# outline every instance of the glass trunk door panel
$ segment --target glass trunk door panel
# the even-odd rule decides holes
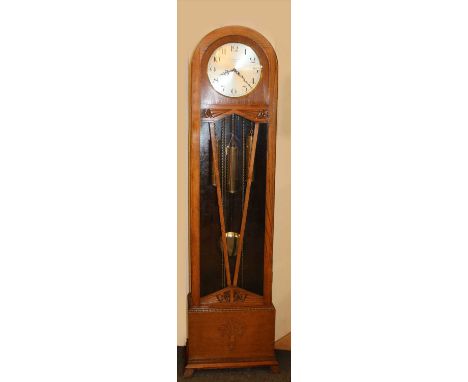
[[[200,291],[202,296],[218,291],[228,286],[221,240],[221,229],[216,180],[218,178],[225,224],[226,239],[231,280],[233,280],[236,266],[236,253],[240,240],[243,207],[247,192],[248,167],[253,143],[254,122],[238,115],[232,114],[216,121],[214,127],[217,150],[219,177],[215,176],[211,137],[209,122],[202,121],[200,135]],[[265,199],[267,136],[268,125],[262,122],[259,126],[249,201],[238,274],[237,286],[259,295],[263,295],[264,242],[265,220]]]

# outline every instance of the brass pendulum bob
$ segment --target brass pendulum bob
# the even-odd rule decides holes
[[[247,173],[250,166],[250,162],[252,155],[253,139],[253,132],[252,132],[248,134],[247,139],[246,145],[247,167]],[[254,179],[254,171],[252,171],[251,181],[255,180]]]
[[[238,233],[234,232],[226,232],[225,235],[226,239],[227,251],[229,257],[235,256],[237,252],[237,247],[239,240],[240,236]],[[220,240],[220,244],[221,252],[223,247],[222,238]]]
[[[238,150],[237,146],[233,143],[232,134],[231,140],[229,144],[226,149],[227,163],[228,168],[227,189],[229,193],[236,193],[238,190],[238,179],[237,175],[238,171]]]

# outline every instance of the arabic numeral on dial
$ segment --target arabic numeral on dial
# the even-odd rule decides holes
[[[237,94],[237,90],[232,88],[231,89],[231,94],[234,94],[232,95]]]
[[[252,84],[255,84],[255,78],[252,78]]]

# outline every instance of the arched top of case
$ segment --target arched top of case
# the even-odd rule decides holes
[[[260,33],[250,28],[242,26],[226,26],[214,30],[203,37],[197,46],[192,57],[192,62],[193,62],[200,58],[210,45],[227,36],[240,36],[251,40],[257,43],[263,50],[268,59],[270,64],[277,64],[277,58],[275,50],[269,41]]]
[[[235,105],[241,106],[248,105],[251,107],[260,106],[267,107],[272,112],[271,107],[276,108],[277,91],[278,65],[276,53],[270,42],[260,33],[250,28],[242,26],[226,26],[214,30],[203,37],[197,46],[193,54],[191,64],[191,87],[192,108],[198,109],[198,105],[203,108],[208,107]],[[223,96],[213,90],[209,84],[206,69],[207,62],[213,51],[220,46],[230,42],[239,42],[247,44],[254,49],[262,62],[264,70],[262,75],[263,81],[262,86],[258,86],[254,91],[244,97],[232,98]]]

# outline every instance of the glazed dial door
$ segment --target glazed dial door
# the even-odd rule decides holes
[[[215,50],[208,61],[207,72],[210,83],[217,92],[228,97],[240,97],[248,94],[253,91],[261,79],[262,66],[258,57],[254,50],[246,44],[232,42],[225,44]]]

